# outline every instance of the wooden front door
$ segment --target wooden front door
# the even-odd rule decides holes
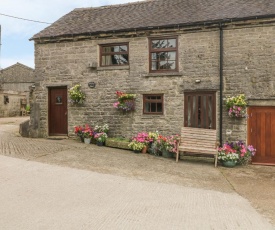
[[[252,159],[252,163],[257,164],[275,165],[275,107],[249,107],[248,112],[249,119],[248,120],[248,144],[253,145],[256,149],[256,155]]]
[[[49,88],[49,114],[48,112],[49,118],[48,117],[49,123],[49,134],[50,136],[57,135],[67,135],[68,133],[67,108],[67,89],[68,88],[64,87],[56,88]]]
[[[216,129],[216,94],[215,92],[185,92],[184,95],[184,126],[187,127],[192,127],[210,129]]]

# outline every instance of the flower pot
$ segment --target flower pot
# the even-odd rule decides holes
[[[102,142],[97,141],[96,145],[97,143],[97,146],[103,146],[104,143]]]
[[[86,144],[90,144],[91,142],[91,138],[84,138],[84,143]]]
[[[146,146],[144,147],[143,148],[141,152],[144,154],[148,152],[147,151],[148,147]]]
[[[232,168],[236,166],[236,162],[234,161],[223,161],[222,164],[225,168],[226,167]]]
[[[81,136],[80,137],[81,142],[84,142],[84,138],[85,137]]]
[[[173,157],[173,154],[170,152],[166,150],[162,150],[162,156],[166,158],[170,158]]]

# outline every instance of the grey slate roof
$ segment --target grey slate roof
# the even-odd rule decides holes
[[[51,25],[35,35],[31,39],[56,37],[77,35],[86,34],[97,34],[103,32],[130,30],[141,29],[153,27],[175,26],[200,22],[206,22],[227,19],[238,19],[257,16],[275,16],[275,0],[151,0],[137,2],[124,4],[99,7],[83,8],[77,8],[61,18]]]

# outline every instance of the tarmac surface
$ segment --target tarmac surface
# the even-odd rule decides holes
[[[134,154],[130,151],[82,144],[79,140],[69,139],[59,140],[22,138],[18,133],[18,124],[27,119],[25,116],[14,118],[0,118],[0,229],[56,229],[61,230],[66,229],[275,229],[275,167],[257,166],[238,167],[231,169],[220,167],[214,168],[213,159],[184,158],[177,164],[174,159],[166,159],[146,154]]]

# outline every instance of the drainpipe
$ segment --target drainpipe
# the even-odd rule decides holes
[[[222,147],[222,141],[223,139],[222,137],[223,121],[222,117],[223,118],[222,114],[223,110],[223,26],[221,22],[220,25],[220,44],[220,114],[219,125],[220,135],[219,133],[220,139],[220,144]]]

